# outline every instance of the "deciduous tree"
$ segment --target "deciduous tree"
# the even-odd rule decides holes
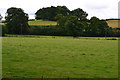
[[[88,19],[86,18],[88,15],[86,12],[79,8],[76,9],[71,11],[70,14],[70,15],[78,17],[78,19],[82,21],[86,21]]]
[[[24,11],[20,8],[19,8],[12,7],[8,9],[6,13],[7,14],[5,18],[6,20],[6,25],[8,29],[8,33],[13,34],[27,34],[29,32],[29,28],[30,28],[28,24],[28,14],[24,13]]]
[[[80,22],[76,16],[70,16],[65,23],[65,28],[68,33],[69,34],[73,36],[73,37],[77,37],[81,35],[83,32],[83,27],[84,27],[82,22]]]

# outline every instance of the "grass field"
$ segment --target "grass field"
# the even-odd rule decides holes
[[[4,25],[5,24],[0,22],[0,25]]]
[[[40,20],[36,20],[34,21],[30,21],[28,22],[30,26],[42,26],[55,25],[58,23],[54,21],[46,21]],[[106,21],[110,27],[114,28],[118,28],[118,20],[110,20]],[[4,23],[0,23],[0,25],[4,25]]]
[[[33,25],[37,26],[42,25],[54,25],[58,24],[54,21],[45,21],[41,20],[37,20],[35,21],[29,21],[29,25]],[[110,27],[114,28],[118,28],[118,20],[110,20],[106,21]]]
[[[108,20],[107,22],[110,27],[114,28],[118,28],[118,20]]]
[[[27,22],[30,24],[28,25],[35,26],[41,26],[39,25],[44,26],[50,25],[54,25],[58,24],[54,21],[48,21],[38,20],[34,20],[36,21],[31,21]]]
[[[1,40],[3,40],[3,50],[2,54],[3,60],[3,77],[16,78],[21,78],[25,77],[30,78],[42,78],[40,77],[48,78],[69,78],[67,77],[74,78],[117,78],[118,76],[118,50],[118,44],[117,40],[100,40],[94,39],[96,40],[90,39],[81,38],[79,39],[74,39],[71,37],[55,37],[57,38],[49,37],[43,37],[39,38],[31,37],[5,37]]]

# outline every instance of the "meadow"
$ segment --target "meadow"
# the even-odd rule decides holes
[[[96,38],[98,37],[90,38],[81,38],[63,37],[43,36],[32,37],[26,36],[23,37],[21,36],[17,37],[3,37],[2,40],[2,48],[3,48],[2,52],[3,64],[2,63],[3,69],[3,78],[43,78],[41,77],[48,78],[96,78],[117,78],[118,76],[118,41],[116,40],[105,40],[105,38]]]
[[[46,25],[44,26],[51,25],[56,25],[58,23],[54,21],[45,21],[41,20],[37,20],[35,21],[30,21],[29,22],[28,21],[29,25],[34,26],[41,26]],[[118,28],[118,21],[120,20],[108,20],[106,21],[110,27],[114,28]]]
[[[110,27],[114,28],[118,28],[119,27],[118,24],[120,20],[110,20],[106,21]]]
[[[40,20],[37,20],[33,21],[28,21],[28,24],[31,26],[47,26],[51,25],[52,26],[57,25],[57,22],[55,21],[48,21]],[[118,28],[118,20],[110,20],[106,21],[110,27],[114,28]],[[0,25],[4,25],[5,24],[0,22]]]
[[[34,21],[30,21],[27,23],[31,26],[44,26],[53,25],[51,26],[56,25],[57,25],[57,22],[55,21],[48,21],[40,20],[36,20]]]

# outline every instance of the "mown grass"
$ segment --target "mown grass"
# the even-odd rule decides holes
[[[117,78],[118,76],[118,51],[117,40],[102,40],[82,39],[74,39],[71,37],[66,37],[58,38],[60,37],[55,38],[51,37],[44,37],[40,38],[32,37],[5,37],[1,40],[3,40],[3,49],[2,53],[3,61],[3,78],[7,77],[12,78],[38,78],[44,77],[45,78],[92,78]]]

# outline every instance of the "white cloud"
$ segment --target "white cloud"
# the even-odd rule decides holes
[[[34,18],[33,12],[34,13],[39,9],[45,7],[51,6],[64,5],[66,6],[71,10],[78,8],[81,8],[88,13],[89,16],[87,17],[89,18],[93,16],[97,16],[97,17],[102,19],[109,18],[117,18],[118,16],[118,1],[120,0],[1,0],[2,5],[1,3],[0,6],[0,13],[4,16],[5,13],[7,9],[11,7],[15,7],[22,8],[25,12],[29,14],[30,18]]]

